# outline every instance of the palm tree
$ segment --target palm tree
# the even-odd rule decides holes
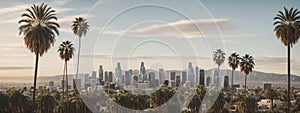
[[[232,53],[228,58],[228,63],[231,68],[232,68],[232,75],[231,80],[232,78],[231,83],[231,88],[233,88],[233,78],[235,69],[238,68],[240,61],[240,59],[239,54],[235,53]]]
[[[37,109],[37,113],[54,113],[54,110],[56,106],[56,102],[55,98],[48,93],[44,93],[40,95],[37,98],[37,104],[38,102]]]
[[[57,21],[57,17],[55,15],[55,10],[54,10],[46,4],[42,3],[44,4],[38,5],[33,4],[30,9],[26,9],[26,13],[22,14],[23,19],[21,19],[18,23],[22,25],[19,28],[19,35],[23,35],[25,44],[29,50],[35,54],[36,56],[35,64],[34,81],[34,83],[33,102],[35,102],[36,85],[37,79],[38,66],[39,56],[41,56],[48,51],[52,45],[53,47],[55,40],[55,35],[59,35],[59,30],[58,32],[59,24],[54,21]]]
[[[217,82],[217,84],[215,85],[219,86],[219,67],[224,63],[225,59],[225,55],[226,55],[221,49],[217,49],[214,53],[213,55],[213,59],[214,61],[218,66]]]
[[[85,36],[87,32],[88,29],[89,31],[89,26],[85,19],[81,17],[77,17],[79,18],[75,18],[75,21],[73,21],[72,28],[73,33],[79,37],[78,52],[77,66],[76,75],[76,79],[78,79],[79,62],[80,53],[81,45],[81,37],[84,35]]]
[[[247,86],[247,81],[246,83],[247,79],[247,75],[251,72],[252,72],[252,68],[253,69],[255,64],[254,62],[254,58],[251,56],[247,54],[246,53],[244,57],[243,55],[240,63],[240,65],[241,71],[244,72],[245,76],[245,91],[247,87],[246,84]]]
[[[299,16],[300,11],[299,11],[296,9],[292,8],[288,10],[288,9],[284,7],[284,13],[283,11],[279,11],[277,15],[273,18],[274,22],[275,29],[274,29],[276,36],[284,45],[285,46],[287,46],[287,50],[288,58],[287,57],[288,63],[288,97],[287,101],[288,105],[288,109],[287,112],[289,113],[290,111],[290,51],[291,47],[297,43],[299,39],[300,35],[300,14]]]
[[[59,54],[59,57],[63,60],[65,61],[64,70],[65,68],[64,72],[65,71],[64,73],[66,77],[67,88],[65,89],[67,89],[66,94],[68,98],[68,82],[67,67],[67,62],[74,56],[74,52],[75,48],[74,48],[72,43],[70,42],[72,41],[68,41],[68,40],[66,41],[61,43],[58,50]],[[63,92],[64,90],[64,83],[63,85]]]
[[[24,95],[20,90],[12,90],[8,92],[9,97],[10,96],[8,101],[9,103],[9,107],[12,113],[31,113],[29,112],[33,111],[32,102],[29,97]]]

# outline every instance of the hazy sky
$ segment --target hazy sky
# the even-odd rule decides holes
[[[40,59],[39,66],[39,75],[55,75],[62,74],[63,65],[63,61],[59,59],[57,51],[58,46],[62,41],[71,40],[76,47],[76,55],[77,49],[78,37],[72,34],[70,26],[75,17],[82,16],[86,18],[90,26],[90,29],[82,41],[82,52],[80,70],[81,73],[89,73],[93,70],[97,70],[99,65],[102,64],[105,70],[113,70],[116,65],[116,62],[120,62],[123,69],[133,68],[138,70],[141,60],[145,62],[146,68],[156,69],[160,68],[171,69],[186,69],[188,62],[193,62],[193,66],[199,66],[200,68],[209,69],[216,67],[211,58],[211,53],[217,49],[220,48],[226,52],[227,57],[233,52],[237,52],[241,55],[248,53],[254,57],[256,63],[255,70],[260,71],[274,73],[286,73],[286,47],[275,37],[274,33],[273,18],[279,10],[283,10],[283,7],[300,9],[300,1],[296,0],[257,0],[245,1],[235,0],[217,1],[207,0],[203,1],[191,0],[118,0],[89,0],[85,1],[81,0],[45,0],[44,2],[48,4],[57,11],[58,22],[61,26],[60,31],[60,35],[56,37],[55,45]],[[34,3],[37,4],[43,3],[35,0],[20,1],[2,0],[0,6],[0,71],[0,76],[33,76],[35,56],[28,51],[24,44],[23,38],[18,35],[18,22],[21,18],[21,14]],[[292,73],[300,76],[300,48],[298,43],[292,49]],[[75,73],[76,56],[69,63],[69,73]],[[221,68],[228,70],[227,59]]]

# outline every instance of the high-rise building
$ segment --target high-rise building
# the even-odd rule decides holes
[[[169,73],[169,81],[172,88],[175,88],[176,86],[176,72],[173,72],[173,71]]]
[[[138,80],[139,82],[138,77],[139,76],[134,75],[133,77],[132,84],[134,86],[137,88],[138,86]]]
[[[122,72],[121,65],[118,61],[117,66],[115,69],[115,78],[117,78],[121,79]]]
[[[188,67],[188,73],[187,71],[188,75],[188,79],[190,82],[190,86],[193,87],[194,87],[195,82],[194,81],[195,77],[194,79],[195,74],[194,76],[194,70],[191,62],[189,62]]]
[[[103,68],[101,64],[99,67],[99,78],[100,80],[104,80],[103,77]]]
[[[165,80],[165,76],[164,69],[159,69],[159,84],[163,84],[164,80]]]
[[[187,72],[186,71],[182,71],[181,77],[181,81],[183,85],[187,80]]]
[[[200,74],[199,85],[205,86],[205,73],[204,69],[200,69]]]
[[[145,82],[147,79],[146,70],[145,69],[144,62],[141,62],[140,73],[140,78],[142,82]]]
[[[54,86],[54,81],[49,81],[49,86],[55,87]]]
[[[229,84],[229,80],[228,76],[224,76],[224,88],[228,88]]]
[[[104,77],[105,75],[104,81],[107,82],[109,81],[108,78],[109,80],[108,71],[105,71]]]
[[[211,77],[209,76],[207,76],[206,79],[206,86],[209,86],[211,81]]]
[[[110,71],[108,74],[108,82],[113,82],[113,73]]]
[[[155,73],[153,72],[149,72],[149,86],[150,88],[154,88],[156,84],[155,81]]]
[[[92,71],[92,79],[96,79],[97,73],[96,71]]]
[[[81,79],[73,79],[73,89],[80,89],[81,87]]]
[[[196,71],[195,76],[195,84],[199,84],[199,67],[197,65],[195,68],[195,73]]]
[[[214,80],[213,78],[214,82],[213,84],[218,87],[220,87],[220,82],[218,72],[217,70],[213,70],[214,74],[213,73],[214,77]]]
[[[131,79],[132,75],[131,75],[130,71],[125,71],[125,73],[124,80],[125,78],[124,82],[125,81],[124,85],[126,86],[130,85],[131,81]]]
[[[180,76],[178,74],[175,79],[176,83],[176,87],[179,87],[181,82],[180,80]]]
[[[84,76],[85,76],[84,82],[87,83],[89,83],[89,74],[85,74]]]

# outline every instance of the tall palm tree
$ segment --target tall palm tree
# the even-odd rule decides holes
[[[233,88],[233,78],[235,69],[238,68],[240,62],[240,58],[238,53],[234,52],[236,53],[232,53],[228,58],[228,63],[231,68],[232,68],[232,75],[231,80],[232,78],[231,83],[231,88]]]
[[[217,73],[218,71],[217,78],[217,84],[215,85],[219,86],[219,67],[224,63],[225,59],[225,55],[226,55],[221,49],[217,49],[214,53],[213,56],[213,58],[214,62],[218,65],[218,69]]]
[[[252,70],[254,67],[255,66],[254,59],[253,57],[247,54],[246,53],[244,57],[243,55],[240,63],[240,65],[241,71],[244,72],[245,76],[245,91],[247,87],[247,76],[251,71],[252,73]]]
[[[300,35],[300,14],[299,16],[300,11],[296,10],[298,9],[290,8],[288,11],[288,9],[284,7],[284,13],[283,11],[279,11],[277,15],[273,18],[274,22],[275,29],[274,29],[276,36],[284,45],[285,46],[287,46],[287,50],[288,58],[287,56],[288,64],[288,101],[288,107],[287,112],[289,113],[290,111],[290,51],[291,47],[297,43],[299,39]]]
[[[26,9],[26,13],[22,14],[23,19],[21,19],[18,23],[22,25],[19,28],[19,35],[23,35],[25,44],[29,50],[35,54],[36,56],[35,64],[34,81],[33,104],[35,101],[36,86],[37,78],[38,66],[39,56],[41,56],[48,51],[52,45],[53,47],[55,40],[55,35],[59,35],[59,30],[58,32],[59,25],[57,22],[56,24],[57,18],[54,10],[46,4],[42,3],[44,4],[38,5],[32,4],[34,5],[30,8]]]
[[[74,56],[74,52],[75,48],[74,48],[72,43],[70,42],[72,41],[67,41],[69,40],[62,42],[59,47],[58,49],[59,55],[59,56],[63,61],[64,59],[65,65],[64,64],[65,69],[64,67],[65,71],[64,69],[65,72],[64,73],[66,77],[66,82],[67,86],[66,90],[67,88],[66,92],[67,98],[68,96],[68,82],[67,67],[67,62]],[[63,85],[63,92],[64,90],[64,83]]]
[[[75,20],[73,22],[72,27],[71,25],[73,33],[79,37],[78,52],[77,66],[76,75],[76,79],[78,79],[79,62],[80,53],[81,45],[81,37],[86,35],[87,31],[88,29],[89,31],[89,27],[88,22],[85,21],[87,20],[81,17],[77,17],[79,18],[75,18]]]
[[[54,97],[55,96],[52,96],[48,93],[44,93],[38,96],[37,97],[37,104],[38,102],[37,109],[37,113],[54,113],[54,109],[55,109],[57,103]]]

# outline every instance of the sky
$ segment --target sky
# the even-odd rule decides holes
[[[203,69],[217,68],[212,59],[212,53],[217,49],[222,49],[226,54],[226,58],[233,52],[239,53],[240,55],[249,54],[253,56],[256,64],[254,70],[272,73],[286,73],[287,62],[286,59],[286,47],[276,38],[274,33],[273,18],[283,7],[300,9],[300,1],[294,0],[253,0],[249,1],[231,0],[222,1],[208,0],[191,0],[187,1],[179,0],[129,0],[125,1],[109,0],[47,0],[43,1],[29,0],[25,1],[21,0],[2,0],[0,6],[0,76],[32,76],[34,71],[35,55],[28,50],[24,44],[23,37],[18,34],[18,20],[22,19],[21,14],[33,4],[40,4],[44,2],[56,10],[57,21],[60,25],[60,35],[56,37],[56,41],[53,47],[44,55],[40,59],[38,72],[40,76],[49,76],[62,74],[64,62],[58,57],[57,48],[62,41],[69,40],[75,45],[76,50],[74,58],[69,61],[69,73],[75,73],[75,69],[77,62],[78,37],[73,34],[70,27],[74,18],[80,16],[86,18],[90,27],[86,36],[82,37],[82,44],[80,62],[80,73],[90,73],[99,69],[99,65],[103,65],[104,70],[114,70],[118,61],[121,63],[122,69],[139,69],[140,62],[145,62],[146,68],[157,70],[160,68],[169,69],[186,69],[189,61]],[[298,43],[292,47],[292,74],[300,75],[300,48]],[[226,60],[220,69],[230,69]]]

